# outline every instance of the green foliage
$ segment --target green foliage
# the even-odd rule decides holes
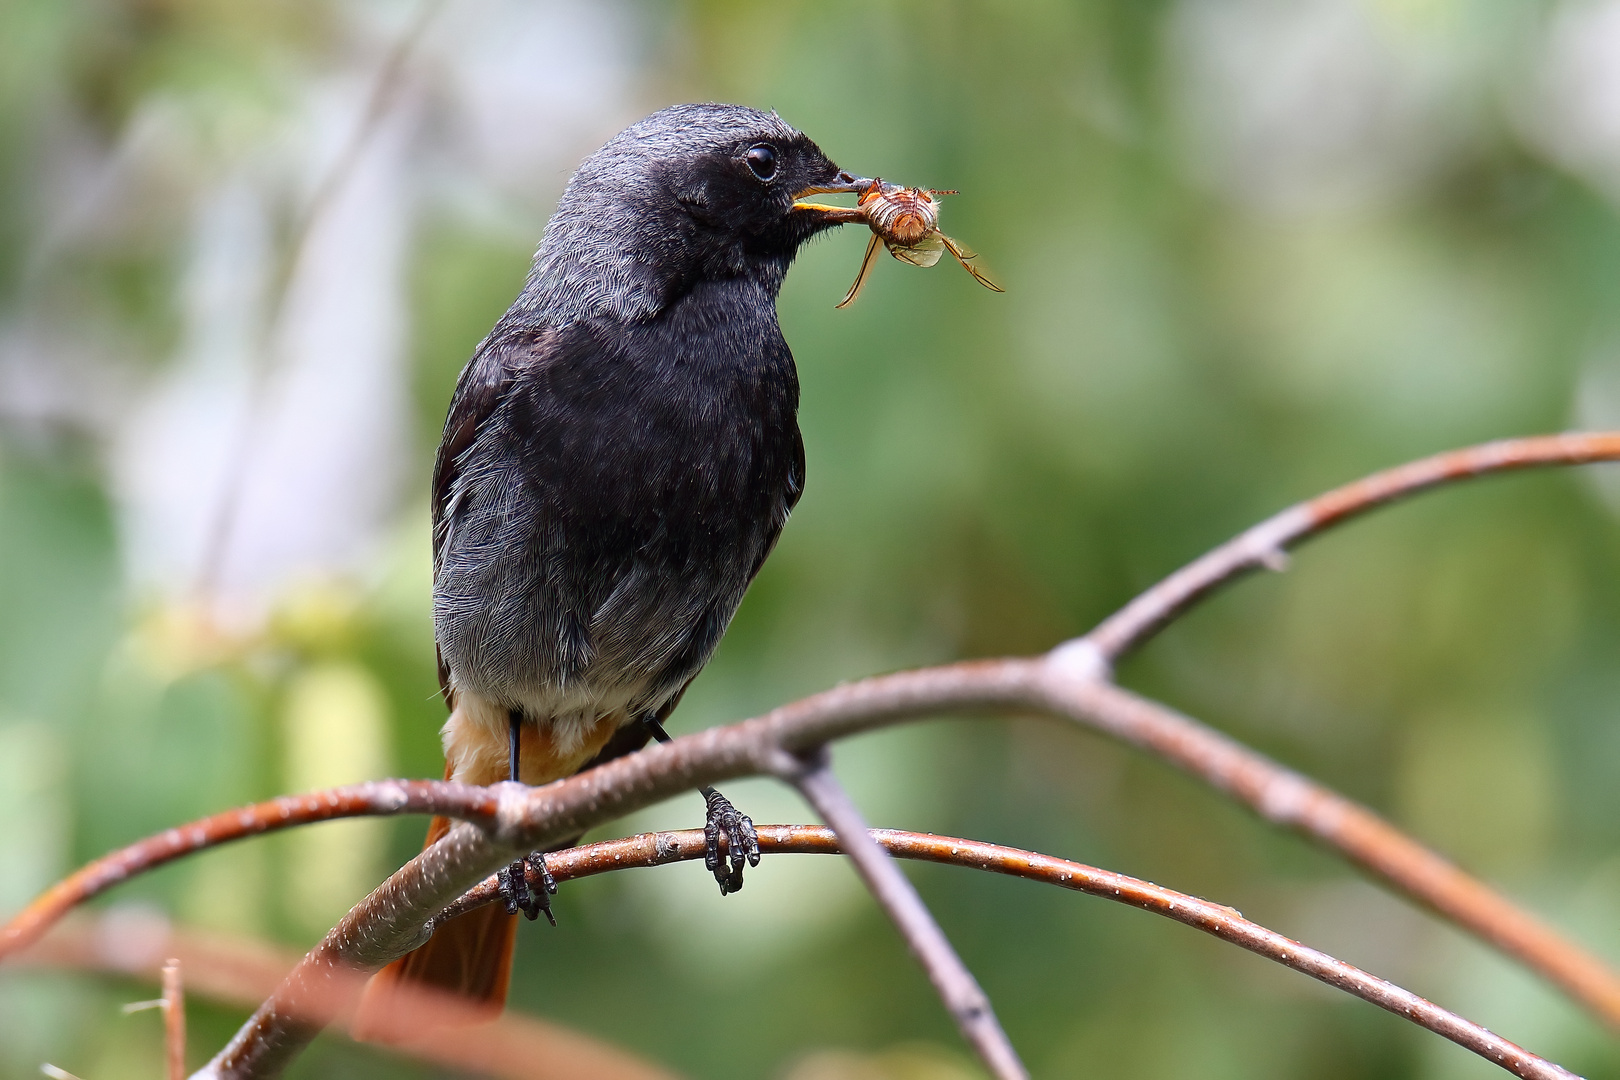
[[[854,172],[963,191],[945,203],[943,227],[977,250],[1008,293],[993,296],[948,263],[926,273],[883,259],[856,305],[836,312],[866,239],[847,230],[806,251],[781,297],[782,322],[800,365],[809,477],[804,500],[717,655],[673,720],[677,732],[734,720],[847,678],[961,657],[1037,651],[1086,628],[1164,573],[1272,510],[1372,469],[1470,441],[1606,421],[1588,390],[1614,364],[1620,224],[1603,188],[1556,165],[1525,116],[1523,70],[1539,61],[1540,23],[1490,1],[1345,5],[1395,54],[1443,75],[1430,152],[1368,194],[1318,198],[1328,181],[1274,199],[1223,156],[1243,149],[1199,119],[1220,104],[1188,43],[1213,5],[1106,1],[980,5],[872,0],[819,6],[712,3],[625,9],[642,50],[633,113],[673,100],[725,99],[776,108]],[[1539,475],[1489,481],[1393,510],[1305,549],[1288,574],[1246,581],[1173,628],[1124,668],[1122,679],[1371,804],[1609,956],[1620,957],[1617,503],[1590,475]],[[404,504],[392,544],[365,578],[302,584],[247,638],[213,642],[166,602],[123,584],[111,482],[80,439],[16,424],[0,442],[0,798],[23,844],[0,838],[7,905],[108,847],[314,776],[300,761],[426,777],[439,771],[424,497]],[[1081,859],[1215,899],[1396,980],[1566,1065],[1595,1073],[1620,1069],[1620,1053],[1575,1007],[1311,849],[1151,760],[1051,723],[949,721],[852,741],[835,758],[874,823],[979,837]],[[696,867],[626,873],[566,886],[555,902],[561,927],[524,929],[514,1003],[632,1047],[697,1077],[957,1077],[964,1066],[952,1029],[904,950],[838,861],[769,859],[724,902]],[[50,176],[35,155],[49,124],[84,123],[88,138],[114,144],[147,106],[179,100],[195,125],[175,168],[211,174],[276,133],[299,88],[340,64],[359,5],[220,3],[41,4],[0,5],[0,319],[123,328],[129,362],[154,368],[173,346],[182,237],[166,226],[83,233],[22,288]],[[926,867],[913,873],[1039,1076],[1487,1077],[1491,1067],[1376,1010],[1150,916],[1019,882]],[[492,215],[433,210],[408,239],[413,492],[421,493],[456,370],[521,284],[538,218],[507,205]],[[162,872],[113,894],[188,921],[306,946],[364,882],[298,868],[355,865],[373,881],[420,843],[414,820],[321,841],[253,842]],[[115,1010],[147,989],[78,977],[0,972],[0,1076],[24,1078],[46,1057],[90,1080],[156,1076],[155,1028]],[[415,1075],[396,1061],[325,1038],[294,1075]],[[806,814],[769,784],[729,792],[758,820]],[[192,1056],[215,1050],[240,1014],[198,1006]],[[697,824],[696,796],[639,816],[626,829]],[[362,739],[335,718],[370,716]]]

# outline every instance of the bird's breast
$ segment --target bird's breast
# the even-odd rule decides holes
[[[466,455],[441,549],[435,589],[435,629],[454,682],[493,702],[557,712],[651,709],[668,699],[706,662],[779,531],[802,483],[796,376],[767,298],[763,316],[747,296],[701,295],[649,325],[588,327],[521,370],[511,390]]]

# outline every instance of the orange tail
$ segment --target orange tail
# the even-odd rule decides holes
[[[389,1042],[392,991],[400,983],[455,994],[476,1009],[480,1018],[495,1019],[504,1007],[512,970],[518,920],[498,905],[485,905],[456,918],[438,928],[428,942],[379,971],[367,984],[351,1029],[355,1039]],[[450,819],[434,817],[424,847],[436,842],[450,829]]]

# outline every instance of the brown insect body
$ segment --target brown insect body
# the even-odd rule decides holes
[[[800,203],[799,207],[839,213],[843,221],[865,223],[873,232],[856,279],[838,308],[848,306],[860,291],[882,245],[896,259],[921,267],[934,266],[946,250],[981,284],[995,292],[1004,291],[972,263],[976,254],[940,231],[938,225],[940,196],[958,194],[954,191],[903,187],[874,179],[861,195],[855,208],[839,208]]]
[[[885,188],[881,181],[877,181],[861,197],[858,205],[867,209],[867,222],[874,233],[890,245],[909,247],[919,244],[937,230],[939,207],[933,197],[935,193],[928,189],[912,188]]]

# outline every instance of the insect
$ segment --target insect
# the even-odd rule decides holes
[[[873,233],[854,283],[837,308],[848,306],[860,292],[882,245],[896,259],[920,267],[932,267],[946,250],[981,284],[995,292],[1005,291],[973,264],[976,254],[938,229],[939,197],[958,193],[953,190],[902,187],[875,178],[861,194],[855,208],[845,208],[809,203],[795,203],[795,209],[813,209],[836,215],[839,221],[866,224]]]

